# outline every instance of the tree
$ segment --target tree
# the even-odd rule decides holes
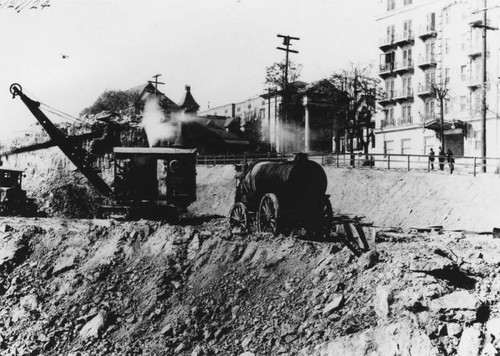
[[[116,90],[111,90],[107,91],[100,95],[93,105],[83,110],[79,115],[84,115],[88,114],[93,115],[97,114],[103,111],[109,111],[118,112],[122,110],[126,109],[136,104],[137,99],[139,94]]]
[[[283,88],[284,84],[284,76],[285,60],[280,62],[276,62],[272,65],[266,68],[265,85],[270,86]],[[302,65],[289,61],[288,76],[288,82],[290,83],[295,81],[299,79],[302,68]]]
[[[373,133],[374,124],[371,119],[376,111],[376,104],[378,92],[379,79],[371,75],[371,67],[358,68],[353,66],[348,70],[344,70],[334,73],[330,78],[331,83],[344,94],[344,100],[341,104],[341,117],[337,117],[336,150],[340,150],[340,137],[346,135],[348,142],[346,142],[348,149],[351,153],[356,149],[362,149],[366,156],[368,154],[369,144],[375,145],[375,137]],[[354,139],[357,139],[359,147],[354,147]]]

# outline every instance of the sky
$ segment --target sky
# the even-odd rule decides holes
[[[307,82],[322,79],[339,70],[349,68],[352,63],[361,65],[376,64],[378,37],[375,30],[375,18],[378,9],[377,0],[121,0],[50,0],[50,7],[43,9],[25,9],[18,13],[9,8],[0,6],[0,119],[2,123],[0,137],[28,130],[34,119],[19,99],[13,100],[8,90],[12,83],[20,83],[28,96],[52,107],[74,116],[91,105],[104,90],[125,90],[145,83],[156,74],[161,74],[160,81],[166,83],[158,88],[176,103],[181,99],[186,85],[191,85],[191,92],[202,109],[244,100],[264,91],[265,68],[284,58],[285,53],[275,48],[283,45],[277,34],[299,37],[290,47],[300,53],[290,55],[292,60],[303,65],[301,79]]]

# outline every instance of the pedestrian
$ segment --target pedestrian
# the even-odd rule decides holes
[[[439,147],[439,159],[438,157],[439,164],[439,168],[442,172],[444,169],[444,167],[445,153],[442,148],[443,147]]]
[[[450,174],[452,174],[454,170],[454,159],[452,151],[449,149],[448,148],[446,155],[450,170]]]
[[[434,169],[435,153],[433,149],[434,148],[430,148],[429,158],[430,166],[431,170],[435,170]]]

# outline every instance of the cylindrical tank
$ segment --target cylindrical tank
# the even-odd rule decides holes
[[[307,159],[302,158],[297,160],[284,162],[270,162],[266,161],[258,162],[251,166],[245,176],[242,182],[243,188],[243,194],[247,194],[250,204],[254,206],[258,204],[261,197],[267,193],[273,193],[277,196],[281,206],[284,208],[294,208],[300,203],[308,204],[308,202],[320,199],[324,196],[327,188],[327,178],[322,166],[315,162]]]

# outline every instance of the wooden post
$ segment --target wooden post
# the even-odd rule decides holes
[[[390,170],[390,154],[388,154],[388,170]]]
[[[475,178],[476,174],[476,157],[474,157],[474,166],[473,175]]]
[[[410,155],[407,156],[408,166],[408,171],[410,171]]]

